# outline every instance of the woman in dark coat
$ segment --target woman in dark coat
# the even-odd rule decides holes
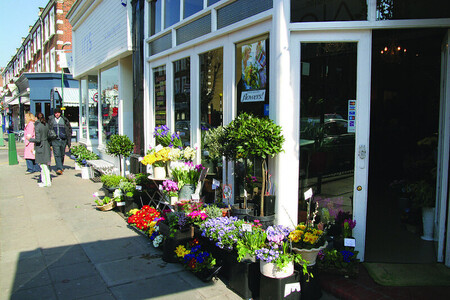
[[[51,182],[49,166],[51,161],[51,152],[50,145],[48,141],[48,133],[49,129],[44,116],[42,113],[37,113],[37,120],[35,123],[35,138],[29,140],[35,143],[35,160],[36,164],[40,164],[41,170],[41,182],[37,184],[41,187],[51,186]]]

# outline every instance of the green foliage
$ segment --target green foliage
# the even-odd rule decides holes
[[[126,180],[126,178],[122,176],[118,175],[111,174],[109,175],[102,175],[100,179],[101,179],[101,181],[106,187],[111,188],[117,188],[122,180]]]
[[[236,247],[238,255],[237,259],[239,262],[248,255],[251,256],[255,256],[255,251],[263,247],[264,247],[267,235],[260,227],[253,226],[251,231],[245,231],[238,240]]]
[[[281,132],[282,131],[281,126],[276,125],[271,119],[264,117],[260,118],[253,115],[252,114],[242,113],[225,128],[226,136],[225,156],[230,159],[243,158],[265,158],[272,157],[283,151],[282,146],[285,140]]]
[[[98,206],[102,206],[107,204],[111,202],[113,200],[110,197],[106,196],[104,197],[102,198],[104,199],[96,199],[95,202]]]
[[[207,214],[208,218],[215,218],[222,217],[222,209],[213,204],[209,205],[207,205],[205,209],[205,213]]]
[[[133,182],[127,181],[129,180],[123,179],[125,180],[121,180],[119,184],[119,188],[128,196],[133,196],[135,192],[136,188],[136,184]]]
[[[83,145],[77,145],[79,146],[74,146],[71,148],[71,152],[76,158],[76,162],[80,165],[86,165],[86,161],[89,160],[95,160],[99,159],[99,156],[93,152],[89,150]]]
[[[107,142],[106,147],[106,151],[107,153],[117,157],[117,156],[128,157],[130,156],[134,148],[134,143],[125,135],[121,135],[113,134],[115,135],[111,135],[110,140]]]
[[[223,156],[225,156],[226,148],[226,132],[224,127],[220,126],[209,130],[204,133],[204,140],[203,138],[204,145],[201,145],[208,151],[209,155],[209,159],[217,161],[221,161]]]
[[[418,208],[427,207],[435,207],[435,195],[436,195],[434,186],[425,180],[421,180],[416,182],[409,184],[407,188],[411,193],[411,197],[413,201],[413,205]]]

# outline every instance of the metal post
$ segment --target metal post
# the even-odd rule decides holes
[[[64,105],[64,68],[65,67],[61,66],[61,103],[62,113],[64,116],[64,110],[65,112]],[[64,53],[64,47],[72,44],[70,43],[72,42],[65,42],[62,46],[61,50],[62,56]]]

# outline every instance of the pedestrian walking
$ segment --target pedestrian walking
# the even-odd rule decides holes
[[[56,167],[56,172],[59,176],[63,174],[63,167],[65,154],[66,144],[70,149],[72,133],[72,128],[69,121],[66,117],[61,115],[61,110],[58,106],[54,111],[54,115],[49,117],[48,125],[50,130],[54,130],[56,134],[56,138],[51,141]]]
[[[27,169],[26,174],[31,174],[36,172],[40,172],[40,167],[35,161],[35,144],[29,140],[32,138],[35,138],[35,125],[36,117],[31,113],[29,112],[25,114],[25,122],[26,124],[24,130],[24,142],[25,146],[24,153],[24,157],[26,161]]]
[[[35,123],[35,138],[30,138],[29,140],[35,143],[35,162],[39,164],[41,169],[41,182],[38,183],[39,187],[51,186],[51,182],[49,166],[51,161],[51,152],[50,145],[48,139],[48,132],[49,130],[48,125],[43,114],[41,112],[37,114],[37,120]]]

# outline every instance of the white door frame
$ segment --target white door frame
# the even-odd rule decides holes
[[[450,208],[447,204],[448,196],[449,153],[450,149],[449,143],[450,131],[450,62],[449,60],[450,50],[448,46],[448,41],[450,34],[450,30],[448,30],[443,40],[441,54],[441,84],[439,128],[438,158],[437,165],[436,202],[434,234],[437,241],[437,262],[443,262],[445,258],[445,265],[450,268],[450,255],[444,255],[444,249],[447,249],[447,253],[450,253],[450,240],[447,235],[450,231],[450,224],[445,225],[450,213]]]
[[[300,98],[301,76],[300,77],[301,45],[302,42],[357,42],[357,75],[356,98],[357,102],[356,123],[357,125],[355,139],[355,166],[353,194],[353,217],[356,221],[357,225],[353,231],[353,235],[356,239],[356,246],[355,250],[359,252],[359,258],[364,262],[366,230],[367,201],[368,179],[369,138],[370,130],[370,101],[371,79],[372,34],[370,30],[331,30],[326,31],[311,31],[293,32],[291,35],[291,51],[292,65],[296,69],[292,72],[293,76],[292,84],[294,91],[294,98],[300,103]],[[365,146],[366,153],[363,159],[358,154],[358,150],[361,146]],[[300,112],[299,110],[297,120],[300,120]]]

